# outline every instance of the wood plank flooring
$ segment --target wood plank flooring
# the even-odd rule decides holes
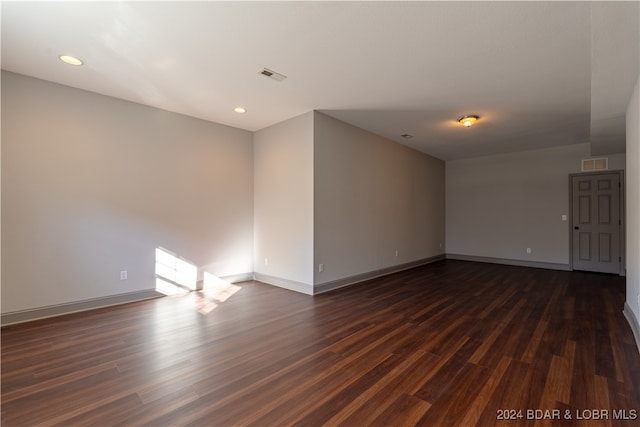
[[[2,328],[1,416],[3,426],[126,426],[130,425],[275,426],[546,426],[640,426],[640,357],[629,326],[622,314],[624,299],[624,278],[609,275],[555,271],[448,260],[312,297],[255,282],[237,283],[237,287],[157,299]]]

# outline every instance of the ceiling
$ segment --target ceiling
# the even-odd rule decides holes
[[[252,131],[258,130],[314,109],[445,160],[587,142],[593,142],[593,151],[602,154],[624,151],[624,113],[639,71],[639,3],[543,2],[36,2],[2,2],[2,69]],[[481,118],[473,128],[463,128],[454,120],[465,114],[478,114]],[[61,63],[56,56],[69,53],[81,58],[86,64],[78,68]],[[264,66],[287,76],[281,83],[259,74]],[[245,107],[245,115],[232,112],[235,106]],[[414,135],[410,140],[400,137],[404,133]]]

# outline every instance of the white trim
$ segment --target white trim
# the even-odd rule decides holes
[[[384,276],[428,264],[445,259],[444,254],[407,263],[385,268],[340,279],[315,285],[314,290],[314,295],[331,291],[332,290],[356,284],[368,280]]]
[[[58,316],[105,307],[112,306],[161,297],[164,295],[151,289],[149,290],[139,291],[128,293],[96,298],[79,301],[48,306],[0,314],[0,324],[3,326]]]
[[[640,323],[634,314],[628,302],[625,302],[623,313],[629,324],[633,333],[636,343],[639,353],[640,351]]]
[[[96,298],[73,302],[29,309],[0,314],[0,325],[4,326],[14,324],[21,323],[85,311],[111,306],[113,306],[155,298],[166,296],[152,289]],[[221,277],[221,279],[231,283],[235,283],[254,280],[254,276],[252,272],[238,274]],[[202,281],[198,281],[199,289],[202,289]]]
[[[225,276],[220,277],[220,279],[224,280],[230,283],[238,283],[243,282],[250,281],[254,280],[254,273],[252,272],[245,272],[247,273],[243,273]]]
[[[497,258],[477,256],[457,254],[446,254],[446,258],[449,259],[479,262],[508,265],[537,268],[556,270],[567,271],[571,271],[569,264],[528,261],[524,260],[512,259]]]
[[[313,285],[295,281],[278,277],[271,276],[260,273],[254,273],[254,280],[275,286],[305,294],[309,295],[313,295]]]

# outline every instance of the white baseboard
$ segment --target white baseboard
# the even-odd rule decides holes
[[[444,254],[407,263],[389,267],[336,280],[315,285],[313,294],[318,294],[331,291],[332,290],[356,284],[368,280],[384,276],[406,270],[438,261],[442,260],[445,258]]]
[[[555,270],[568,271],[572,270],[568,264],[540,262],[522,260],[498,258],[478,256],[455,254],[448,254],[445,255],[447,259],[461,260],[468,261],[489,263],[518,266],[538,268]]]
[[[632,330],[636,343],[639,353],[640,351],[640,323],[628,303],[629,302],[625,302],[623,313],[629,324]]]
[[[3,326],[63,315],[77,312],[90,310],[98,308],[117,305],[159,297],[164,295],[151,289],[146,290],[97,298],[30,309],[0,314],[0,324]]]
[[[254,273],[254,280],[275,286],[290,290],[309,295],[313,295],[313,285],[282,278],[263,274],[261,273]]]
[[[254,280],[254,273],[252,272],[247,272],[245,273],[237,274],[226,276],[221,277],[221,279],[226,281],[230,283],[237,283]]]
[[[31,321],[100,308],[161,297],[165,295],[152,289],[90,299],[79,301],[5,313],[0,314],[0,325],[3,326]],[[221,279],[231,283],[235,283],[253,280],[254,276],[252,272],[238,274],[221,277]],[[201,289],[202,283],[199,283]]]

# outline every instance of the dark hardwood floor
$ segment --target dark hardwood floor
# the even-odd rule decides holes
[[[65,426],[151,425],[158,426],[191,425],[222,426],[241,425],[272,426],[304,425],[385,426],[535,426],[540,425],[583,426],[640,426],[640,357],[629,326],[622,314],[624,298],[624,277],[535,269],[448,260],[312,297],[254,282],[240,283],[238,287],[157,299],[2,328],[2,426],[58,425]]]

